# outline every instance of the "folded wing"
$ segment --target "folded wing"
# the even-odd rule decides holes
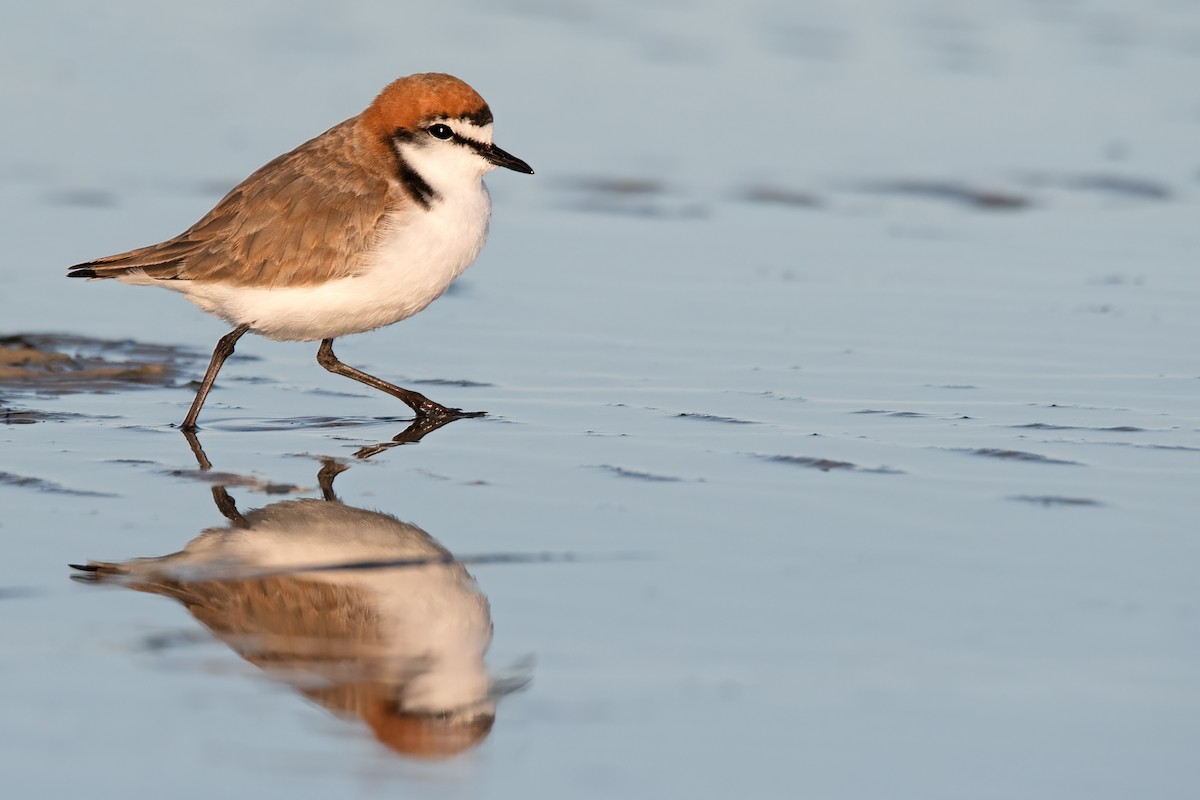
[[[70,277],[122,279],[129,282],[173,281],[220,282],[233,286],[290,287],[310,285],[356,274],[373,246],[393,202],[394,192],[380,172],[372,172],[347,157],[356,145],[351,120],[263,166],[231,191],[207,215],[178,237],[158,244],[75,265],[67,270]]]

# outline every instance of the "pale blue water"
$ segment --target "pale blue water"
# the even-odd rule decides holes
[[[497,5],[213,3],[186,9],[156,3],[44,4],[11,9],[0,36],[0,209],[5,243],[0,332],[61,331],[190,347],[195,378],[224,327],[166,291],[65,281],[65,266],[177,234],[252,168],[358,111],[395,75],[445,69],[471,82],[492,104],[500,146],[532,163],[538,175],[492,174],[493,237],[458,289],[403,325],[338,343],[343,360],[395,380],[475,381],[483,386],[411,384],[443,403],[491,412],[362,461],[352,453],[402,430],[403,406],[322,371],[312,346],[245,339],[205,408],[201,441],[215,469],[260,481],[228,490],[244,510],[278,501],[262,484],[293,485],[316,497],[317,455],[348,461],[335,486],[342,501],[414,522],[456,554],[572,554],[577,561],[472,566],[492,609],[494,674],[532,673],[530,687],[501,701],[492,735],[460,759],[433,763],[404,760],[237,657],[172,600],[69,583],[67,562],[163,555],[223,520],[177,424],[192,398],[189,387],[38,397],[0,385],[3,406],[84,415],[0,429],[0,471],[44,484],[0,484],[1,777],[12,796],[65,794],[463,797],[1194,798],[1200,710],[1196,519],[1200,510],[1200,206],[1200,11],[1194,3],[1047,2],[615,3],[513,1]]]

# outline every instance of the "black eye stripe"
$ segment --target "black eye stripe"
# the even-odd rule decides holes
[[[481,155],[489,151],[491,147],[489,144],[455,133],[451,140],[455,143],[468,148]]]
[[[436,138],[466,147],[480,154],[484,154],[490,151],[492,145],[460,134],[443,124],[435,124],[423,129]],[[391,136],[392,141],[397,144],[416,143],[421,134],[405,129],[398,129]],[[433,131],[435,127],[445,128],[451,134],[446,137],[437,136]]]
[[[430,135],[438,139],[448,141],[465,146],[477,152],[485,152],[490,146],[487,144],[463,135],[453,130],[450,126],[443,123],[436,123],[427,127],[426,129]]]

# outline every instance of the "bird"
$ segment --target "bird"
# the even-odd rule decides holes
[[[493,143],[493,115],[484,99],[464,81],[445,73],[419,73],[396,79],[385,87],[364,111],[262,166],[230,191],[201,219],[173,239],[69,267],[67,276],[169,288],[235,327],[219,340],[181,429],[195,432],[200,411],[220,369],[242,336],[249,331],[277,341],[320,341],[316,360],[323,368],[399,398],[421,419],[473,416],[340,362],[331,347],[335,338],[385,327],[416,314],[441,295],[477,257],[487,236],[492,203],[482,177],[496,167],[533,175],[530,165]]]
[[[205,529],[180,551],[160,557],[72,565],[78,581],[121,586],[174,599],[239,656],[339,717],[366,723],[378,741],[400,755],[429,759],[453,757],[479,744],[493,728],[498,698],[522,687],[527,682],[491,678],[484,659],[494,634],[488,600],[464,566],[427,532],[392,515],[342,504],[330,492],[325,499],[290,499],[241,513],[230,498],[217,504],[230,520],[227,525]]]

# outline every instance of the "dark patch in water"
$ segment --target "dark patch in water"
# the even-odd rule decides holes
[[[141,649],[147,652],[160,652],[177,649],[183,647],[211,643],[214,639],[204,632],[198,631],[180,631],[163,632],[147,635],[141,641]]]
[[[1145,432],[1146,429],[1134,426],[1124,426],[1102,427],[1059,425],[1045,423],[1028,423],[1030,424],[1014,425],[1009,427],[1020,429],[1053,430],[1085,430],[1105,432]]]
[[[1037,173],[1025,176],[1025,181],[1028,185],[1046,187],[1056,187],[1068,190],[1116,195],[1139,200],[1158,201],[1170,200],[1174,195],[1172,188],[1162,182],[1151,179],[1133,176],[1103,173],[1066,175],[1047,173]]]
[[[22,599],[38,595],[40,591],[31,587],[13,586],[7,587],[0,587],[0,601],[16,599]]]
[[[909,179],[879,181],[863,185],[861,190],[873,193],[908,196],[947,201],[977,209],[1000,211],[1021,210],[1033,206],[1033,200],[1027,196],[1001,190],[984,189],[953,181]]]
[[[46,420],[46,416],[38,412],[28,411],[18,411],[14,409],[5,408],[0,410],[0,421],[7,425],[32,424]]]
[[[1086,506],[1091,506],[1095,507],[1104,505],[1098,501],[1088,498],[1069,497],[1049,495],[1017,495],[1008,498],[1015,501],[1024,502],[1040,505],[1044,507],[1067,506],[1081,507]]]
[[[359,392],[347,390],[338,390],[320,387],[313,387],[303,390],[308,394],[313,395],[333,397],[352,398],[360,398],[373,396],[377,396],[366,391],[366,387],[358,384],[364,390]]]
[[[809,209],[822,207],[822,202],[817,196],[807,192],[788,188],[770,185],[754,185],[744,189],[739,198],[748,203],[779,205],[788,207]]]
[[[697,218],[707,216],[708,210],[703,204],[670,197],[664,183],[655,179],[638,177],[602,177],[581,177],[559,182],[562,186],[578,194],[581,198],[572,204],[577,210],[652,218],[675,219]]]
[[[69,419],[81,419],[88,417],[77,413],[55,412],[46,412],[27,409],[0,408],[0,424],[16,425],[31,424],[50,421],[61,421]]]
[[[636,479],[645,481],[658,482],[682,482],[684,479],[678,477],[659,475],[642,471],[632,470],[621,467],[606,464],[597,466],[598,469],[602,469],[620,477]]]
[[[742,425],[746,425],[761,424],[757,422],[730,417],[702,413],[682,412],[675,415],[678,418],[685,418],[729,424]]]
[[[1088,283],[1092,285],[1111,286],[1119,286],[1128,285],[1141,286],[1145,285],[1145,277],[1140,275],[1133,277],[1129,277],[1121,274],[1113,273],[1089,280]]]
[[[110,208],[117,205],[117,199],[114,194],[106,190],[77,188],[55,191],[44,196],[44,202],[49,205],[88,208]]]
[[[861,414],[880,415],[905,418],[917,418],[930,416],[931,415],[919,412],[907,411],[892,411],[880,409],[863,409],[849,412],[855,414]]]
[[[754,454],[756,458],[771,462],[813,468],[825,472],[833,470],[843,470],[867,473],[882,474],[904,474],[902,470],[886,467],[878,467],[872,468],[862,467],[851,462],[840,461],[828,459],[802,456],[776,455],[764,455]]]
[[[1143,449],[1196,452],[1200,452],[1200,447],[1181,445],[1173,445],[1153,443],[1142,443],[1123,441],[1113,441],[1111,442],[1086,442],[1089,444],[1098,444],[1107,446],[1128,447]]]
[[[1000,459],[1038,463],[1069,465],[1082,465],[1081,462],[1054,458],[1030,452],[996,448],[955,448],[960,452],[964,452],[969,454]]]
[[[562,182],[567,186],[592,193],[619,196],[636,196],[661,195],[665,193],[666,188],[664,183],[655,179],[636,177],[615,177],[593,176],[576,178]]]
[[[43,492],[76,496],[105,497],[115,497],[116,495],[109,493],[73,489],[44,479],[18,475],[12,473],[0,471],[0,484],[32,489]]]
[[[411,382],[419,384],[458,387],[464,388],[485,387],[491,387],[495,384],[484,382],[480,382],[463,379],[450,379],[430,378],[428,379],[415,379]]]
[[[587,213],[615,214],[653,219],[701,219],[708,216],[708,209],[701,204],[691,203],[668,204],[664,203],[637,203],[593,201],[589,200],[572,205],[576,210]]]
[[[1039,403],[1029,403],[1028,405],[1035,408],[1064,409],[1095,411],[1128,412],[1132,409],[1121,407],[1089,406],[1077,404]]]

